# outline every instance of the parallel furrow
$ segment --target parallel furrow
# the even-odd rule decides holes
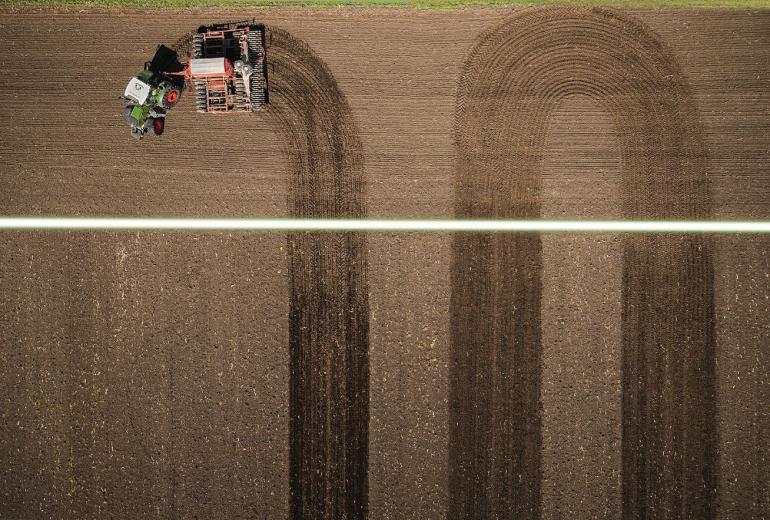
[[[291,518],[364,518],[367,510],[369,373],[368,348],[369,316],[365,238],[363,234],[293,233],[288,236],[290,285],[290,460]],[[269,28],[271,43],[267,57],[275,70],[270,79],[271,104],[267,113],[283,136],[292,171],[288,209],[293,217],[365,217],[363,165],[361,145],[349,106],[327,66],[305,43],[278,29]]]
[[[709,214],[710,196],[705,177],[708,161],[695,104],[675,59],[649,29],[634,19],[611,10],[561,7],[523,11],[482,35],[466,59],[458,88],[454,129],[458,151],[455,215],[460,218],[540,218],[540,166],[550,115],[566,96],[585,95],[597,100],[612,114],[620,139],[623,166],[622,193],[625,218],[704,218]],[[683,511],[687,517],[713,516],[715,481],[715,434],[713,277],[710,244],[701,237],[625,237],[624,241],[623,332],[623,458],[624,514],[629,518],[652,517],[666,510]],[[542,264],[540,238],[497,235],[458,235],[453,239],[451,325],[452,338],[450,464],[451,518],[469,518],[493,514],[509,518],[539,517],[540,449],[540,295]]]

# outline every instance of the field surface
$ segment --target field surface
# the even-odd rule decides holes
[[[38,7],[45,6],[63,8],[133,8],[156,9],[236,8],[295,7],[320,8],[329,7],[333,8],[350,7],[394,7],[424,9],[456,9],[466,7],[497,6],[511,6],[530,7],[540,5],[551,5],[555,3],[547,0],[6,0],[7,4],[16,7]],[[614,0],[607,2],[599,0],[563,0],[557,3],[585,6],[605,6],[630,9],[646,9],[659,8],[676,9],[697,7],[740,8],[765,8],[770,7],[768,0]]]
[[[390,234],[86,233],[2,232],[0,244],[0,516],[4,518],[643,518],[767,518],[770,510],[770,238],[761,236]],[[457,10],[346,9],[164,12],[0,10],[5,53],[0,60],[0,215],[236,216],[770,219],[770,10],[615,11],[574,8]],[[271,108],[262,114],[223,116],[195,114],[191,95],[170,113],[163,138],[130,139],[117,96],[159,42],[184,48],[185,36],[201,24],[253,17],[269,25]]]

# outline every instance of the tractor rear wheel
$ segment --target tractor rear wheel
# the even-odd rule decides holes
[[[165,118],[153,118],[148,120],[149,126],[148,131],[156,136],[160,136],[163,133],[165,124]]]

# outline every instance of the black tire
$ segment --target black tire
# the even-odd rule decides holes
[[[146,123],[147,132],[157,136],[163,135],[165,124],[165,118],[149,118]]]

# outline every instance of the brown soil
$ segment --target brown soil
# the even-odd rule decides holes
[[[366,516],[369,403],[369,315],[365,236],[360,234],[296,233],[288,236],[290,304],[289,316],[290,386],[290,477],[292,518],[361,518]],[[274,69],[271,78],[271,96],[274,107],[269,113],[286,144],[286,152],[291,164],[289,214],[298,217],[365,217],[363,163],[360,140],[348,105],[327,66],[306,44],[280,29],[268,29],[271,63]]]
[[[288,236],[289,282],[289,351],[290,517],[295,518],[358,518],[366,516],[368,479],[369,317],[365,236],[361,234],[295,233]],[[289,215],[300,218],[365,218],[363,164],[360,139],[347,102],[327,66],[306,43],[277,28],[267,28],[266,35],[270,50],[270,94],[273,101],[266,114],[284,143],[284,151],[290,162]],[[179,39],[173,47],[183,63],[190,57],[191,33]]]
[[[521,12],[483,34],[467,58],[458,89],[456,127],[458,150],[456,215],[461,218],[537,218],[541,215],[540,166],[550,115],[566,97],[583,95],[605,104],[619,131],[623,167],[621,193],[625,218],[706,218],[710,213],[706,151],[696,107],[676,59],[647,27],[627,16],[601,9],[551,8]],[[635,237],[624,238],[623,339],[623,483],[624,517],[646,517],[663,510],[678,510],[688,517],[713,517],[715,496],[716,432],[714,370],[713,276],[710,243],[698,237]],[[450,461],[450,516],[473,518],[481,516],[540,517],[540,391],[542,246],[538,236],[458,235],[454,238],[452,268],[452,339]]]
[[[128,233],[5,233],[0,236],[0,414],[0,489],[3,517],[253,518],[318,517],[426,518],[540,515],[544,518],[646,516],[761,518],[768,510],[769,332],[768,238],[379,235]],[[272,109],[262,115],[217,118],[195,114],[188,96],[171,115],[163,139],[131,141],[114,97],[159,42],[172,42],[203,23],[244,18],[253,14],[202,11],[177,14],[20,11],[0,13],[6,51],[0,83],[0,213],[10,214],[449,216],[453,215],[770,218],[770,90],[770,11],[664,11],[617,14],[605,11],[480,9],[448,11],[270,9],[257,14],[273,31]]]

